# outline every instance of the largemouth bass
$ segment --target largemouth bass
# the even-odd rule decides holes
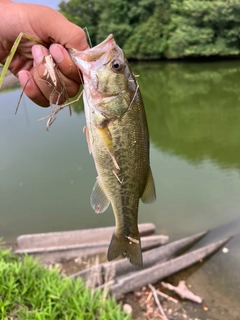
[[[84,87],[83,97],[86,120],[86,133],[89,150],[93,156],[98,176],[91,195],[91,204],[96,213],[104,212],[111,202],[115,217],[116,228],[108,249],[108,260],[111,261],[120,255],[127,256],[132,265],[142,266],[142,257],[140,240],[138,228],[138,214],[139,198],[145,203],[151,203],[156,199],[154,182],[149,162],[149,135],[146,117],[143,103],[137,82],[133,74],[121,48],[116,44],[113,36],[109,35],[107,39],[98,45],[85,51],[79,51],[72,49],[68,52],[83,75]]]

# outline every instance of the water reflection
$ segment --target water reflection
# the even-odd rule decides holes
[[[157,202],[150,206],[140,206],[139,221],[144,222],[152,221],[157,225],[158,231],[164,231],[176,238],[188,233],[201,231],[206,228],[205,218],[209,222],[208,229],[238,217],[240,181],[239,177],[240,155],[238,151],[240,140],[239,130],[240,116],[240,91],[237,84],[240,73],[240,66],[238,62],[201,63],[175,64],[177,63],[132,64],[135,74],[140,74],[139,82],[144,100],[149,124],[151,143],[151,163],[157,187]],[[57,119],[49,133],[45,133],[45,122],[36,122],[36,120],[50,114],[49,110],[35,107],[25,96],[22,100],[18,115],[13,116],[21,90],[0,94],[0,146],[1,150],[0,163],[1,176],[0,187],[3,190],[0,195],[2,214],[2,226],[6,222],[6,228],[0,227],[0,235],[9,236],[27,232],[41,232],[69,228],[74,228],[79,222],[78,218],[79,212],[88,212],[78,227],[103,225],[114,221],[108,220],[109,214],[104,214],[97,220],[89,204],[89,197],[96,175],[92,159],[87,150],[85,139],[82,129],[85,124],[82,101],[73,104],[73,117],[69,117],[67,109],[58,114]],[[14,220],[16,209],[24,217],[30,214],[28,229],[26,223],[15,225],[13,234],[9,222]],[[65,207],[54,202],[49,196],[57,186],[55,198],[61,197],[58,201],[62,202],[64,197]],[[66,210],[73,213],[67,226],[64,216]],[[44,221],[50,217],[46,212],[51,212],[51,222],[46,225]],[[182,218],[183,223],[176,227],[174,222]],[[41,219],[42,223],[34,224],[35,219]],[[54,216],[63,217],[56,222]],[[191,228],[183,221],[190,221]],[[10,201],[14,196],[15,202]],[[70,185],[66,184],[68,178]]]
[[[164,152],[182,157],[192,163],[199,164],[202,160],[209,159],[222,168],[240,168],[240,154],[238,150],[240,143],[239,124],[240,126],[240,91],[239,87],[240,69],[240,64],[237,62],[217,62],[219,63],[183,64],[169,63],[136,65],[134,71],[140,74],[139,81],[147,110],[147,114],[150,128],[151,140]]]

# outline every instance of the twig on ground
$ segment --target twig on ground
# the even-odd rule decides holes
[[[153,294],[152,290],[151,293],[150,291],[145,302],[148,303],[151,299]]]
[[[166,294],[156,289],[155,289],[158,295],[159,295],[166,299],[175,303],[178,303],[178,300],[173,298]]]
[[[155,301],[158,307],[160,313],[163,317],[164,320],[168,320],[168,319],[161,305],[157,295],[156,289],[150,284],[148,284],[148,286],[151,290],[153,294]]]
[[[177,287],[174,286],[168,283],[162,282],[161,283],[163,286],[164,287],[175,292],[177,294],[183,299],[187,299],[197,303],[202,303],[202,298],[196,295],[191,291],[190,291],[186,285],[185,281],[180,281]]]

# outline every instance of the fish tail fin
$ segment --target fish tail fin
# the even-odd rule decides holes
[[[108,253],[107,255],[108,261],[111,261],[115,259],[119,256],[121,255],[125,256],[129,259],[130,263],[136,266],[140,267],[143,265],[141,247],[139,232],[134,238],[130,236],[126,236],[116,233],[114,233],[112,237],[111,242],[108,249]]]

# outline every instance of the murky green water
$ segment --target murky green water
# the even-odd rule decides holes
[[[228,244],[229,253],[224,254],[220,252],[210,259],[207,263],[188,279],[195,293],[203,296],[209,309],[201,314],[200,319],[227,319],[231,320],[240,319],[239,291],[240,285],[240,145],[240,62],[220,62],[216,63],[157,63],[133,65],[135,74],[140,74],[139,82],[145,103],[151,138],[151,162],[157,190],[157,201],[153,205],[140,205],[139,222],[154,222],[158,232],[169,234],[172,240],[208,229],[213,229],[202,244],[230,235],[236,235]],[[82,129],[85,123],[84,115],[81,111],[81,106],[77,106],[73,116],[69,117],[67,109],[61,112],[48,133],[45,129],[45,120],[38,122],[36,120],[49,114],[50,110],[36,107],[24,96],[17,116],[13,115],[20,94],[20,90],[0,94],[0,235],[9,241],[20,234],[85,228],[114,225],[114,221],[111,209],[100,215],[96,215],[90,207],[89,198],[96,176],[95,168],[87,147]]]

